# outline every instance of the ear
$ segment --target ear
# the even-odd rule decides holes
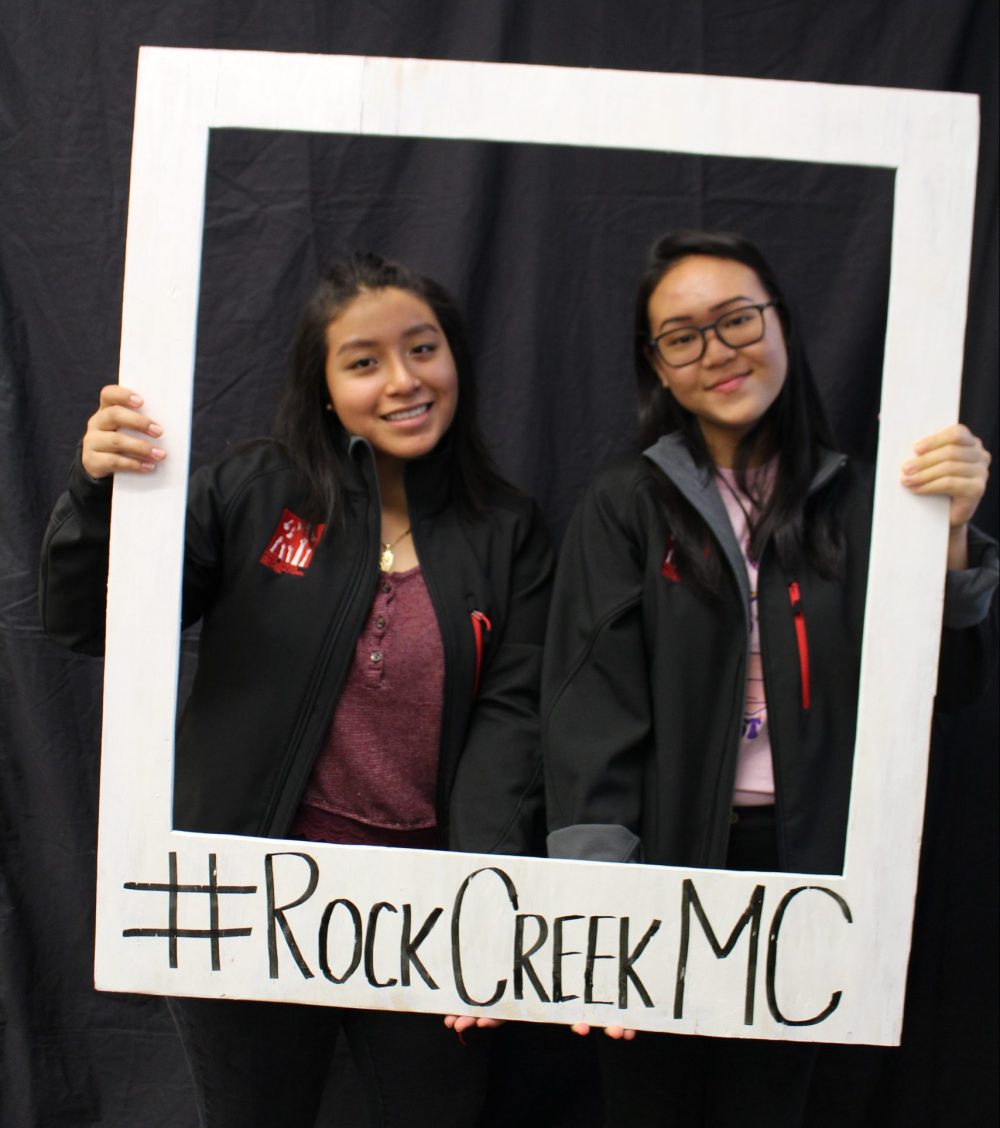
[[[644,350],[647,361],[657,377],[662,387],[668,391],[670,390],[669,379],[669,368],[662,360],[656,350],[648,345],[645,345]]]

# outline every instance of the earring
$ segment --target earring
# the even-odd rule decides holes
[[[334,408],[331,402],[327,402],[325,405],[325,410],[328,412],[333,412]]]

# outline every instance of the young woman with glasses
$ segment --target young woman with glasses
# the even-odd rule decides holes
[[[872,499],[872,473],[835,451],[790,307],[759,249],[739,236],[682,230],[656,242],[637,293],[635,350],[642,452],[600,474],[573,517],[560,556],[544,658],[542,715],[551,856],[686,866],[834,874],[842,871],[853,752]],[[808,1044],[642,1034],[609,1027],[600,1047],[609,1125],[801,1125],[815,1052]],[[986,487],[989,455],[966,427],[956,424],[920,440],[902,471],[902,486],[917,494],[949,496],[951,529],[938,702],[960,703],[977,694],[995,638],[989,612],[997,582],[997,547],[968,524]]]

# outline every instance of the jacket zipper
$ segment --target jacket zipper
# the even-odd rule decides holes
[[[473,699],[477,698],[482,668],[484,648],[484,630],[488,636],[492,629],[491,621],[483,612],[474,609],[470,612],[470,616],[475,642],[475,669]]]
[[[290,826],[322,746],[318,741],[313,749],[307,772],[299,781],[297,802],[290,814],[281,810],[287,802],[285,793],[292,775],[303,755],[300,747],[309,728],[315,705],[324,692],[335,686],[338,695],[332,701],[328,716],[332,717],[337,698],[348,675],[354,648],[349,648],[337,665],[334,678],[330,677],[336,643],[344,631],[345,624],[353,614],[359,633],[372,600],[379,575],[378,569],[371,566],[378,560],[378,533],[372,536],[369,529],[369,536],[361,543],[358,562],[344,606],[326,636],[302,706],[296,719],[281,768],[266,809],[261,834],[271,836],[278,814],[282,813]],[[359,604],[357,596],[364,589],[366,577],[371,577],[368,597]],[[382,506],[376,480],[374,495],[378,512]],[[367,513],[371,512],[370,501]]]
[[[440,725],[439,751],[435,797],[438,833],[442,847],[446,847],[450,830],[450,812],[445,783],[446,752],[451,736],[452,718],[456,704],[454,692],[449,692],[459,671],[456,659],[466,652],[464,631],[461,617],[449,616],[450,606],[439,591],[433,565],[434,553],[424,545],[421,524],[414,522],[413,534],[423,576],[439,627],[444,651],[444,691]]]
[[[806,624],[802,604],[800,587],[796,580],[788,584],[788,591],[793,614],[799,661],[801,688],[801,702],[803,710],[808,710],[810,706],[810,673],[808,643]]]
[[[344,613],[339,615],[327,634],[306,695],[288,743],[284,760],[263,820],[262,835],[271,836],[276,817],[286,799],[285,792],[293,770],[301,759],[301,746],[313,715],[315,705],[324,691],[336,685],[338,693],[348,675],[353,649],[348,649],[345,660],[338,661],[334,677],[330,676],[335,645],[345,629],[345,623],[352,612],[357,618],[359,605],[367,609],[371,602],[371,596],[359,604],[358,595],[363,586],[366,576],[372,574],[373,557],[367,545],[362,545],[359,564],[352,581],[345,604]],[[320,750],[318,745],[310,761],[310,773]],[[307,775],[301,782],[300,796],[308,780]],[[332,717],[336,699],[329,710]],[[292,818],[298,805],[292,811]]]

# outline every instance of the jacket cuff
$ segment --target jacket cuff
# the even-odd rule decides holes
[[[626,827],[618,824],[577,824],[552,831],[547,838],[548,856],[552,858],[610,862],[636,862],[641,860],[641,840]]]
[[[959,571],[948,571],[946,575],[943,617],[943,626],[952,629],[964,629],[978,625],[986,618],[1000,579],[997,544],[974,528],[969,529],[970,568]]]
[[[82,462],[82,442],[76,448],[73,462],[71,466],[68,487],[71,494],[78,499],[85,501],[105,501],[109,503],[113,485],[114,475],[109,475],[101,479],[96,479],[90,476],[84,468]]]

